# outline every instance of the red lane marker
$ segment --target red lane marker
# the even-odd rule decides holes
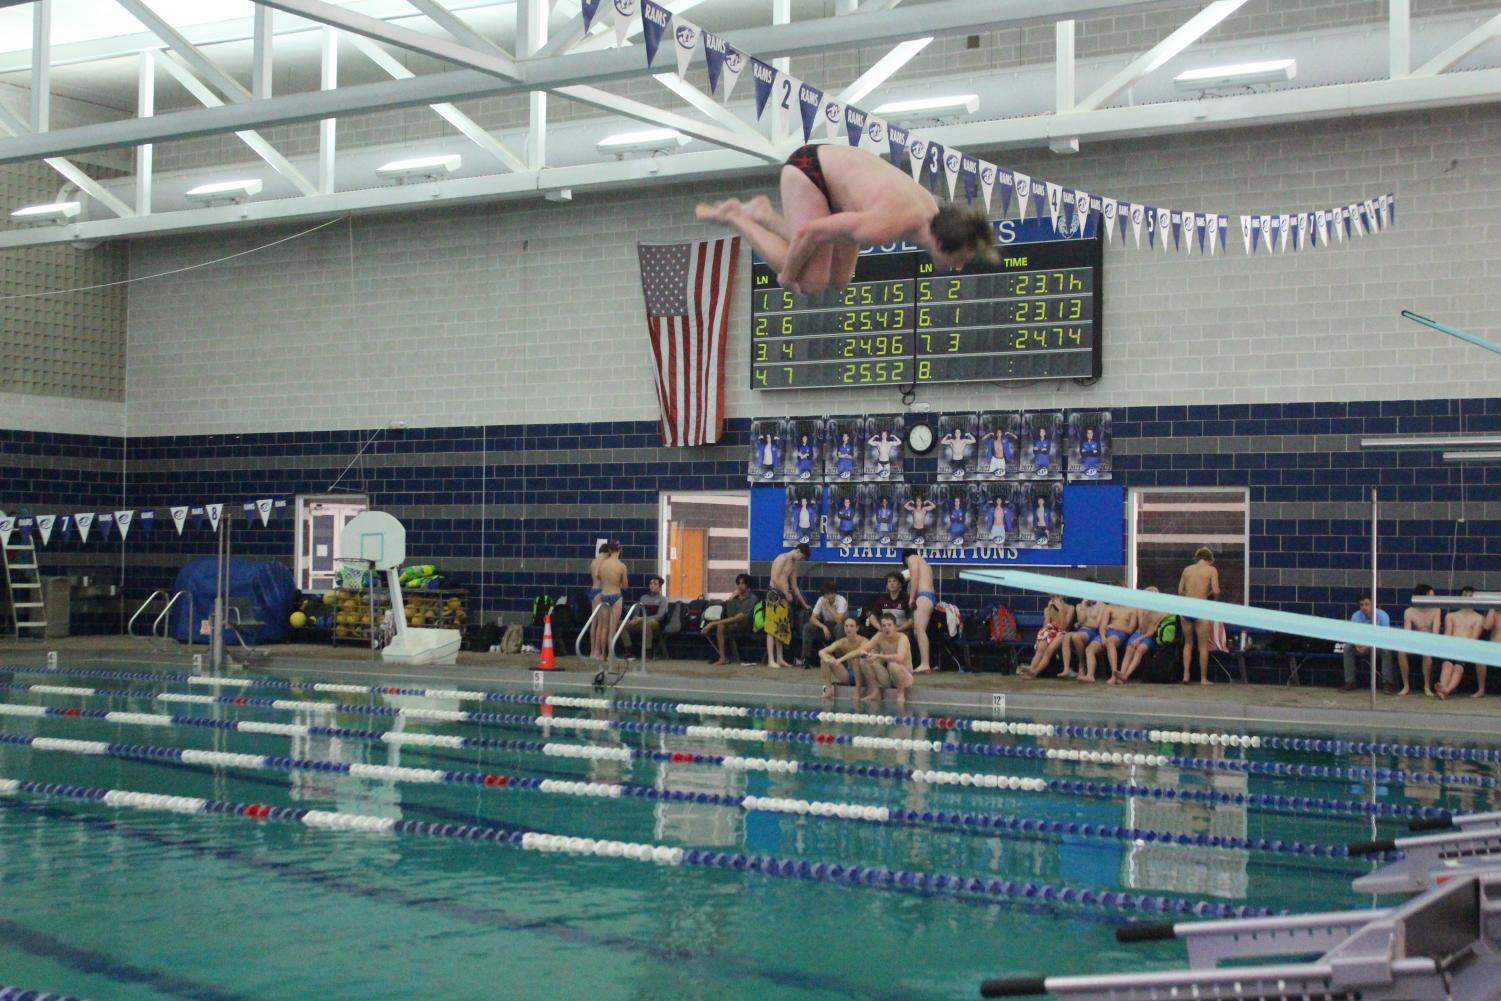
[[[815,737],[815,742],[821,744],[833,744],[836,740],[835,735],[829,734],[817,734]]]
[[[75,708],[69,708],[64,711],[63,715],[67,717],[77,717],[81,714],[79,709]]]
[[[673,762],[692,762],[694,759],[694,755],[690,753],[678,752],[673,752],[670,759]]]
[[[248,704],[248,700],[245,696],[234,697],[232,704],[241,705]]]
[[[508,785],[509,781],[509,777],[504,775],[494,774],[487,774],[484,779],[484,784],[488,786],[499,787],[504,787]]]
[[[249,804],[244,810],[243,815],[247,817],[259,819],[267,817],[270,813],[271,807],[265,804]]]
[[[401,694],[401,689],[396,687],[387,687],[385,690],[386,693],[391,694]]]

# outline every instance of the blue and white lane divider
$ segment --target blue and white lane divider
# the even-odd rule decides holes
[[[43,674],[94,679],[166,683],[246,689],[305,690],[335,694],[399,695],[466,701],[480,701],[619,711],[642,711],[715,717],[767,718],[871,726],[908,726],[1027,736],[1105,739],[1141,743],[1169,743],[1325,753],[1372,754],[1479,762],[1501,762],[1501,748],[1481,748],[1222,733],[1196,730],[1132,728],[1017,722],[960,717],[906,716],[722,704],[701,704],[635,699],[612,699],[474,690],[401,687],[267,678],[213,677],[187,674],[71,668],[31,668],[0,666],[0,673]]]
[[[0,688],[44,694],[144,699],[177,703],[244,705],[290,711],[410,717],[435,722],[477,723],[509,727],[550,727],[631,732],[668,733],[725,740],[761,743],[778,741],[897,750],[920,750],[998,757],[1080,762],[1109,765],[1169,766],[1182,769],[1296,779],[1453,785],[1483,788],[1501,788],[1501,779],[1487,775],[1449,775],[1378,768],[1315,765],[1029,746],[1010,746],[986,743],[737,728],[582,718],[361,705],[242,696],[214,696],[192,693],[152,692],[0,682]]]
[[[516,729],[550,728],[658,734],[787,744],[819,744],[865,748],[946,752],[968,749],[975,754],[1001,757],[1041,759],[1048,757],[1042,748],[1017,748],[980,744],[949,744],[941,742],[786,731],[766,731],[671,724],[418,709],[265,699],[247,696],[211,696],[188,693],[144,693],[133,691],[37,685],[32,691],[97,698],[128,698],[203,705],[224,704],[295,712],[338,713],[387,718],[404,717],[433,722],[466,722]],[[1307,797],[1170,788],[1077,780],[1047,779],[1047,792],[1103,798],[1139,797],[1190,802],[1229,804],[1285,812],[1406,818],[1444,816],[1445,810],[1435,807]],[[934,771],[926,774],[946,776],[960,773]],[[800,768],[807,771],[813,763],[799,763]],[[1150,762],[1109,762],[1115,764]],[[895,767],[893,773],[906,771]]]
[[[646,843],[624,842],[477,826],[423,822],[332,811],[324,811],[0,778],[0,796],[32,795],[98,802],[111,807],[190,814],[214,814],[302,824],[315,829],[367,833],[420,835],[508,845],[522,850],[630,860],[674,867],[718,869],[809,881],[950,895],[984,900],[1075,905],[1128,913],[1153,912],[1225,918],[1269,916],[1278,913],[1262,907],[1113,891],[1099,891],[1025,882],[822,862],[766,855],[709,851]]]
[[[56,994],[20,988],[20,987],[0,985],[0,1001],[82,1001],[84,1000],[73,996]]]
[[[1263,792],[1224,792],[1219,789],[1192,789],[1075,779],[1042,779],[1044,792],[1094,798],[1146,798],[1193,803],[1223,804],[1287,813],[1398,818],[1426,818],[1449,815],[1442,807],[1274,794]],[[893,779],[929,785],[985,785],[993,779],[988,774],[901,767],[897,765],[857,765],[836,761],[805,761],[655,750],[630,751],[629,747],[600,747],[599,752],[632,753],[656,761],[673,761],[717,765],[730,770],[856,776],[865,779]],[[298,737],[312,734],[354,738],[371,735],[393,743],[425,744],[434,747],[488,747],[522,753],[545,753],[566,758],[597,755],[590,745],[484,737],[390,731],[389,736],[364,729],[241,720],[217,720],[191,716],[170,716],[179,725]],[[23,705],[25,716],[86,716],[96,720],[112,714],[105,711]],[[629,727],[657,726],[649,732],[680,734],[688,728],[675,723],[630,723]],[[771,730],[766,738],[792,743],[813,743]],[[214,696],[164,693],[172,698],[196,701]],[[102,688],[97,698],[113,698],[120,693]],[[121,713],[153,720],[155,713]]]
[[[956,827],[974,831],[1077,836],[1328,858],[1347,858],[1346,846],[1255,838],[1179,833],[1141,828],[978,813],[972,811],[910,810],[795,799],[680,792],[626,783],[603,785],[604,790],[620,789],[620,793],[576,791],[577,782],[562,790],[570,794],[686,801],[756,811],[821,816],[919,826]],[[799,762],[662,752],[635,752],[628,748],[534,742],[237,721],[221,721],[99,710],[67,710],[0,703],[0,716],[100,720],[117,724],[226,730],[296,737],[320,735],[404,745],[451,748],[492,747],[558,757],[628,761],[639,757],[715,765],[731,770],[797,772]],[[219,767],[290,770],[331,763],[214,751],[199,751],[160,747],[0,735],[0,744],[140,760],[170,759]],[[561,791],[544,779],[539,786],[521,785],[517,776],[404,768],[377,774],[370,769],[391,767],[334,763],[347,774],[406,782],[436,782]],[[940,784],[1034,792],[1047,792],[1048,780],[989,774],[940,772],[916,769],[884,769],[913,784]]]

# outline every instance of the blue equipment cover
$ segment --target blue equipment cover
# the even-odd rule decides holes
[[[230,561],[228,598],[239,599],[248,606],[241,611],[242,620],[261,622],[259,627],[246,627],[241,630],[245,642],[252,645],[280,642],[285,639],[296,591],[291,571],[278,562],[237,558]],[[188,591],[192,601],[192,622],[187,601],[181,600],[173,607],[170,624],[172,637],[180,642],[208,644],[211,638],[211,628],[200,627],[202,622],[211,619],[216,586],[217,561],[212,557],[190,560],[179,573],[173,585],[173,592]],[[233,634],[226,630],[226,643],[234,643]]]

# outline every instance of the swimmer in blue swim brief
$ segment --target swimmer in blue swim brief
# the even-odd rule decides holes
[[[913,669],[914,673],[928,673],[935,669],[930,660],[930,646],[927,632],[929,621],[938,601],[932,568],[918,550],[909,548],[902,551],[902,562],[909,576],[912,591],[913,633],[919,649],[920,663]]]
[[[1109,680],[1114,680],[1119,676],[1120,657],[1129,640],[1131,633],[1136,630],[1140,614],[1140,610],[1124,605],[1111,605],[1103,623],[1103,635],[1099,643],[1106,653],[1110,668]],[[1094,663],[1092,659],[1088,665],[1088,674],[1092,679],[1094,675]]]
[[[1157,628],[1165,617],[1165,613],[1140,610],[1136,627],[1126,643],[1126,652],[1119,671],[1107,683],[1121,685],[1126,684],[1131,676],[1140,666],[1144,658],[1157,648],[1156,634]],[[1157,588],[1148,586],[1147,591],[1156,592]]]

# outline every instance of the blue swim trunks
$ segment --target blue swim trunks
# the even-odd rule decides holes
[[[612,606],[620,602],[624,596],[620,593],[613,594],[602,594],[600,597],[601,603],[606,606]]]
[[[1127,633],[1123,630],[1111,628],[1107,628],[1106,633],[1106,638],[1113,638],[1122,643],[1127,642],[1129,638]]]
[[[1088,627],[1082,627],[1074,631],[1077,633],[1081,633],[1086,636],[1087,642],[1092,643],[1100,640],[1100,633],[1095,629]]]
[[[1138,631],[1132,633],[1128,642],[1127,646],[1140,645],[1146,650],[1149,651],[1156,648],[1156,643],[1155,636]]]
[[[919,591],[916,595],[916,599],[927,598],[935,607],[938,602],[938,597],[934,592],[926,591]],[[915,599],[914,601],[914,608],[915,606]]]
[[[591,602],[602,593],[600,587],[590,587],[587,592],[587,600]]]

